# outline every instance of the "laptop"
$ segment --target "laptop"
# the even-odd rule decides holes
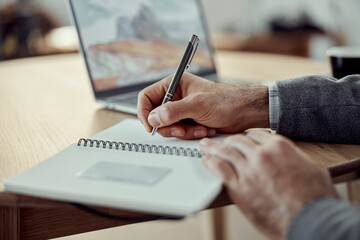
[[[69,0],[69,7],[80,41],[80,50],[84,58],[92,88],[96,101],[107,108],[129,113],[136,114],[137,96],[142,89],[174,73],[192,33],[198,35],[200,39],[199,47],[188,72],[212,81],[217,81],[217,77],[204,14],[200,0],[108,0],[104,1],[88,0]]]

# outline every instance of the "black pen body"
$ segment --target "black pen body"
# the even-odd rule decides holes
[[[184,52],[180,62],[179,63],[171,81],[165,97],[162,104],[166,103],[167,101],[172,100],[173,95],[175,92],[181,79],[184,72],[187,66],[194,48],[193,44],[190,42],[189,42]]]
[[[191,63],[192,60],[195,55],[199,43],[199,39],[198,36],[194,35],[193,34],[187,46],[179,63],[177,67],[174,75],[171,81],[168,89],[162,102],[162,106],[163,105],[167,102],[172,100],[178,86],[180,82],[184,72],[188,67]],[[159,128],[153,128],[151,135],[155,135],[158,129]]]

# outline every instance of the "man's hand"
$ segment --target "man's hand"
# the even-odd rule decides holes
[[[205,154],[203,161],[204,165],[215,175],[223,181],[232,200],[244,213],[264,234],[273,239],[284,239],[291,220],[300,209],[309,202],[318,198],[336,196],[328,171],[325,167],[316,164],[289,140],[285,138],[260,131],[251,131],[247,136],[239,135],[228,137],[221,143],[206,139],[201,140],[200,147]]]
[[[190,74],[186,73],[184,74],[172,101],[160,106],[170,83],[172,77],[170,76],[146,88],[138,94],[138,117],[149,133],[152,127],[159,127],[158,133],[165,137],[175,137],[183,139],[187,139],[202,138],[208,136],[213,136],[216,132],[225,133],[237,133],[253,127],[269,127],[268,104],[268,90],[266,86],[248,85],[240,87],[217,83],[212,82]],[[196,124],[188,124],[182,120],[189,119],[195,120]]]

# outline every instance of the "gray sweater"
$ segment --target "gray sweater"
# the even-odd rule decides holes
[[[277,82],[280,105],[280,113],[277,130],[277,133],[288,137],[295,140],[317,141],[324,142],[345,143],[360,144],[360,75],[352,75],[339,80],[326,76],[311,76]]]
[[[360,209],[352,205],[335,198],[323,198],[312,202],[305,206],[293,219],[287,233],[287,239],[292,240],[356,240],[360,239]]]
[[[277,132],[292,139],[301,140],[327,142],[360,144],[360,75],[352,75],[339,80],[326,76],[311,76],[277,82],[280,105],[280,113]],[[287,233],[287,239],[292,240],[298,239],[301,240],[335,240],[360,239],[360,209],[338,199],[328,198],[322,198],[314,201],[306,205],[293,219]]]

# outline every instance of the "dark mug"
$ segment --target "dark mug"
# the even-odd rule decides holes
[[[328,50],[326,52],[330,62],[332,70],[333,77],[337,78],[338,79],[342,78],[348,75],[356,74],[360,74],[360,47],[347,47],[343,46],[345,47],[333,47]]]

